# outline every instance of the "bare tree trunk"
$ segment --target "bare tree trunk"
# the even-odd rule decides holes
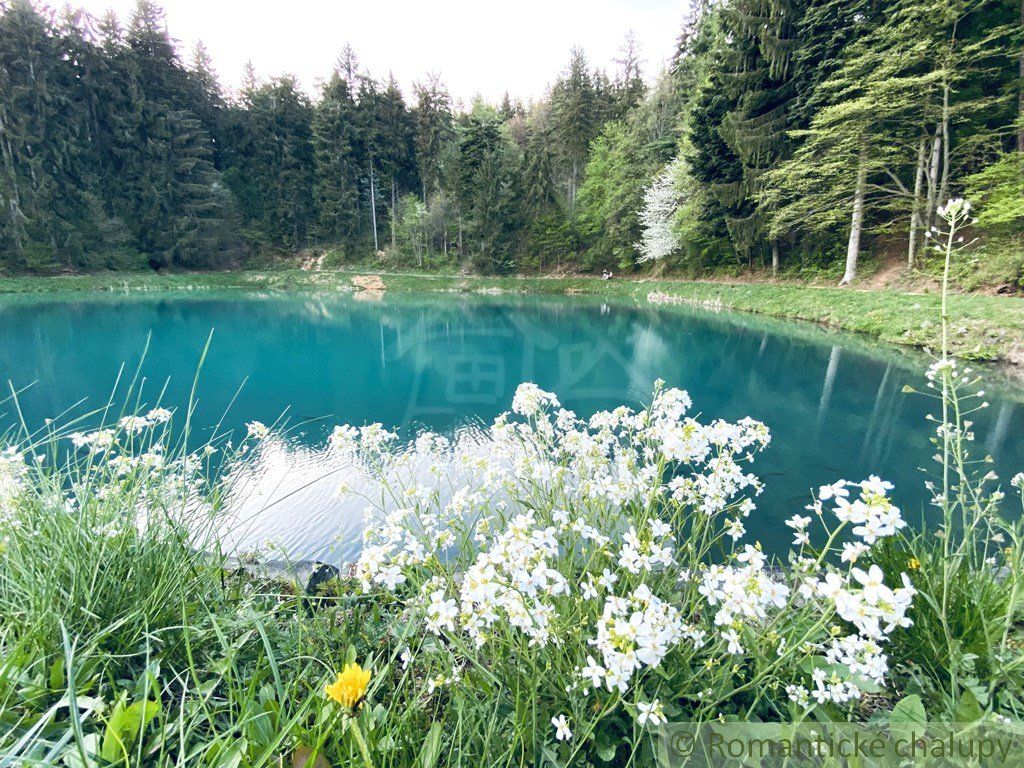
[[[921,216],[921,197],[924,180],[926,164],[927,138],[923,135],[920,141],[915,180],[914,193],[912,206],[908,252],[908,268],[913,269],[915,265],[918,248],[918,241],[923,224]]]
[[[942,167],[941,182],[939,186],[939,194],[936,205],[942,205],[948,198],[948,189],[950,158],[950,141],[949,120],[950,116],[949,103],[950,88],[948,82],[945,82],[943,88],[943,102],[941,127],[942,131]]]
[[[846,285],[852,282],[856,275],[856,272],[864,214],[864,202],[867,174],[867,166],[862,149],[859,165],[854,198],[847,252],[845,271],[840,285]]]
[[[937,205],[938,193],[938,173],[941,154],[941,125],[936,127],[935,133],[932,142],[931,158],[927,175],[928,191],[924,222],[926,227],[932,226]]]
[[[1018,118],[1020,122],[1017,132],[1017,151],[1024,153],[1024,50],[1022,50],[1019,59],[1019,64],[1020,88],[1018,98]],[[1020,25],[1024,30],[1024,0],[1022,0],[1020,16]]]
[[[372,217],[372,226],[374,242],[374,249],[375,253],[379,252],[377,225],[375,205],[375,190],[372,157],[369,162],[370,182],[371,213]]]
[[[397,250],[396,229],[396,224],[395,220],[397,211],[396,202],[396,188],[394,178],[391,178],[391,244],[393,249]]]
[[[779,244],[777,239],[773,239],[771,244],[772,252],[772,272],[773,276],[777,276],[780,265],[780,257]]]

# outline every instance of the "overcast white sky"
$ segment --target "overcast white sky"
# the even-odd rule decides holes
[[[467,101],[477,92],[490,101],[498,101],[506,90],[525,101],[542,96],[548,84],[565,65],[571,46],[583,46],[592,64],[614,70],[614,60],[628,30],[632,29],[639,43],[648,78],[670,57],[684,16],[687,0],[519,0],[499,3],[464,0],[290,0],[283,2],[220,0],[164,0],[168,30],[188,56],[195,41],[202,39],[211,53],[221,82],[232,88],[238,85],[244,63],[250,58],[262,77],[291,72],[312,93],[317,79],[329,74],[344,43],[351,43],[365,68],[379,78],[393,71],[408,95],[412,83],[431,71],[439,73],[456,99]],[[135,3],[131,0],[72,0],[96,16],[111,8],[125,22]]]

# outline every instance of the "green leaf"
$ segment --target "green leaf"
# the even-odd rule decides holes
[[[420,755],[420,762],[421,768],[434,768],[438,761],[440,755],[441,749],[442,728],[440,722],[434,722],[429,730],[421,748]]]
[[[983,715],[982,709],[975,695],[970,690],[966,690],[962,693],[954,714],[954,721],[960,723],[968,723],[975,722],[981,719]]]
[[[924,729],[916,726],[922,726],[928,722],[925,708],[920,695],[912,694],[900,700],[893,708],[889,715],[890,732],[894,738],[900,738],[908,740],[914,738],[915,731],[919,735]]]
[[[59,656],[51,667],[49,675],[49,686],[52,691],[56,691],[63,690],[66,684],[64,659],[63,656]]]
[[[126,707],[127,693],[122,693],[115,705],[107,722],[100,752],[100,757],[109,762],[119,762],[125,759],[129,750],[134,743],[139,734],[160,711],[160,705],[158,701],[143,700]]]
[[[900,700],[893,708],[889,716],[890,723],[927,723],[927,717],[924,705],[920,696],[916,694],[912,694]]]
[[[597,748],[596,753],[601,760],[605,762],[611,762],[615,757],[617,750],[616,744],[606,744]]]
[[[71,749],[63,758],[65,765],[69,768],[97,768],[99,761],[95,758],[98,748],[99,735],[94,733],[84,735],[83,740],[83,750]]]
[[[239,768],[242,762],[243,752],[246,746],[245,740],[240,741],[230,745],[216,756],[215,768]]]

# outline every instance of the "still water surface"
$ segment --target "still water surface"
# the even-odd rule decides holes
[[[194,420],[200,441],[219,423],[243,436],[246,421],[288,419],[289,438],[269,443],[259,457],[255,491],[242,500],[247,527],[237,540],[248,548],[272,537],[295,559],[341,560],[355,553],[364,503],[336,493],[343,469],[325,466],[321,447],[333,424],[381,422],[410,436],[423,427],[447,433],[482,426],[507,409],[517,384],[528,380],[557,393],[564,404],[582,416],[621,404],[638,405],[647,401],[655,378],[688,390],[704,419],[754,417],[769,425],[774,440],[754,466],[767,486],[747,530],[776,551],[790,539],[781,520],[803,508],[810,488],[841,477],[857,480],[876,472],[896,484],[895,498],[911,521],[928,514],[922,467],[934,466],[926,417],[935,402],[901,392],[905,383],[923,388],[924,357],[809,327],[748,316],[572,297],[522,297],[431,294],[389,294],[380,302],[357,301],[351,294],[205,292],[148,295],[16,297],[0,300],[0,379],[22,389],[20,408],[31,427],[83,400],[76,413],[105,403],[121,364],[135,368],[150,336],[150,350],[142,366],[150,406],[164,389],[163,406],[185,406],[202,349],[212,329],[212,344],[200,375]],[[1024,388],[1009,385],[990,390],[991,406],[976,418],[977,454],[992,453],[1002,478],[1024,469]],[[11,424],[10,404],[0,407],[0,422]]]

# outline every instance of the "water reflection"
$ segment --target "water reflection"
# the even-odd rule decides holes
[[[362,511],[336,497],[335,469],[316,450],[333,424],[381,422],[388,426],[451,432],[487,423],[508,407],[516,385],[527,379],[558,393],[565,405],[585,417],[597,410],[647,400],[655,378],[688,389],[704,418],[752,416],[770,425],[774,441],[755,466],[768,485],[749,529],[769,547],[782,547],[789,538],[779,520],[803,508],[810,488],[840,477],[858,480],[876,471],[897,484],[896,498],[915,521],[928,508],[921,467],[931,467],[930,426],[923,420],[933,401],[901,392],[905,383],[922,387],[924,359],[810,327],[685,308],[629,304],[583,298],[389,294],[376,302],[357,302],[348,294],[212,294],[14,299],[0,301],[0,377],[19,387],[34,383],[21,402],[26,421],[37,426],[85,396],[92,407],[105,402],[121,363],[136,364],[150,333],[152,352],[142,367],[151,404],[166,381],[165,405],[185,406],[206,336],[214,332],[193,421],[201,441],[223,417],[224,428],[243,431],[246,420],[274,421],[285,412],[293,439],[267,451],[256,471],[266,500],[268,487],[288,491],[267,509],[260,531],[278,530],[294,554],[320,552],[339,530],[355,535]],[[976,415],[977,453],[991,452],[1004,478],[1024,467],[1024,412],[1020,388],[1007,387],[991,394],[992,407]],[[255,495],[242,508],[250,518],[262,508]]]

